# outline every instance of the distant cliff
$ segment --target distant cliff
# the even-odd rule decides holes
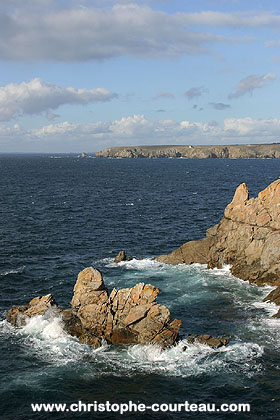
[[[259,158],[263,159],[268,158],[280,158],[280,143],[270,144],[235,145],[223,146],[172,146],[170,145],[156,146],[114,147],[108,148],[100,152],[96,153],[96,157],[119,158],[245,158]]]

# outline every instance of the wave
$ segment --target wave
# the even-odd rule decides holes
[[[9,270],[0,272],[0,276],[2,277],[7,276],[11,274],[20,274],[24,272],[25,268],[25,266],[21,266],[18,268]]]
[[[248,376],[253,375],[261,369],[258,360],[263,355],[263,347],[257,344],[237,342],[220,349],[213,349],[206,345],[196,344],[189,344],[186,340],[182,340],[175,346],[169,349],[163,350],[159,347],[154,345],[135,345],[119,347],[104,343],[99,349],[95,350],[85,344],[81,344],[76,338],[70,336],[64,331],[61,318],[54,311],[50,310],[43,315],[39,315],[29,319],[25,327],[19,329],[11,326],[5,321],[0,322],[0,335],[15,335],[26,348],[31,356],[53,365],[58,366],[69,364],[76,364],[79,360],[79,368],[84,369],[84,375],[98,377],[111,375],[118,376],[130,376],[137,375],[141,372],[163,374],[169,376],[176,376],[185,377],[222,372],[238,373],[243,372]],[[90,372],[87,365],[91,366]]]
[[[71,336],[64,331],[62,318],[53,309],[49,309],[44,315],[38,315],[28,319],[27,317],[27,324],[21,328],[16,328],[12,326],[6,321],[2,321],[0,324],[0,335],[5,335],[16,336],[19,341],[27,347],[32,354],[36,357],[43,360],[56,365],[63,365],[75,362],[82,359],[86,356],[103,350],[108,346],[105,342],[100,349],[95,350],[88,346],[79,342],[77,338]]]
[[[219,349],[213,349],[207,345],[197,344],[190,344],[185,340],[181,340],[177,346],[163,351],[158,347],[150,345],[135,345],[129,351],[130,357],[138,362],[140,370],[147,370],[155,372],[163,372],[172,376],[179,376],[183,377],[198,376],[204,374],[211,374],[219,372],[226,372],[237,373],[241,371],[249,376],[252,375],[261,369],[258,359],[262,356],[264,348],[254,343],[244,343],[238,342]]]

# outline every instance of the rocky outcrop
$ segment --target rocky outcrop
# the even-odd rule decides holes
[[[280,144],[277,143],[263,145],[259,144],[246,145],[210,146],[203,145],[203,146],[180,145],[144,146],[120,147],[112,147],[96,153],[96,157],[125,158],[200,158],[198,159],[207,158],[247,158],[259,158],[263,159],[268,158],[280,158]]]
[[[216,225],[207,230],[205,238],[199,241],[188,242],[170,254],[157,257],[156,260],[171,264],[186,263],[184,264],[198,263],[207,264],[209,268],[220,268],[225,264],[231,264],[231,273],[237,277],[259,285],[280,285],[280,180],[276,180],[264,190],[259,193],[258,197],[249,199],[249,193],[246,185],[242,184],[237,188],[232,202],[226,208],[222,220]]]
[[[25,325],[27,319],[37,315],[42,315],[51,307],[57,307],[56,303],[52,295],[48,293],[48,295],[40,297],[36,297],[30,301],[27,305],[13,306],[7,313],[6,318],[8,322],[15,326],[20,327]]]
[[[171,322],[171,316],[168,308],[155,302],[159,291],[156,287],[149,284],[139,283],[133,287],[119,290],[113,289],[109,296],[103,281],[102,274],[96,269],[89,267],[80,272],[74,288],[74,294],[72,300],[72,308],[64,310],[57,307],[51,295],[33,298],[28,305],[12,307],[8,312],[6,317],[9,322],[17,327],[25,325],[27,317],[44,314],[50,307],[54,307],[56,311],[62,315],[65,330],[70,334],[79,338],[81,342],[86,343],[96,348],[100,346],[103,340],[113,344],[149,343],[159,345],[163,348],[169,347],[177,342],[181,321],[176,319]]]
[[[114,262],[118,263],[124,261],[128,260],[127,259],[126,254],[124,250],[120,250],[122,251],[119,251],[118,255],[115,257]]]
[[[278,287],[270,292],[263,300],[265,302],[275,303],[278,306],[280,306],[280,286],[278,286]],[[272,317],[279,318],[280,318],[280,308],[279,311]]]
[[[148,284],[140,283],[132,288],[122,289],[118,291],[114,288],[109,296],[103,282],[102,275],[98,270],[91,268],[87,268],[80,273],[74,289],[74,295],[72,301],[72,311],[78,318],[81,322],[83,332],[81,336],[84,342],[88,341],[87,337],[96,337],[104,339],[108,342],[113,344],[146,343],[154,343],[159,344],[164,348],[176,343],[181,322],[177,320],[170,322],[171,318],[168,308],[157,303],[156,300],[159,290],[155,287]]]
[[[188,343],[193,344],[197,343],[201,344],[205,344],[215,349],[218,348],[222,347],[227,345],[231,339],[231,337],[214,337],[208,334],[201,335],[193,334],[189,334],[187,338]]]

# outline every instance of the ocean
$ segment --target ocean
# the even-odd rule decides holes
[[[278,307],[261,301],[273,288],[255,286],[233,277],[228,268],[209,270],[200,264],[171,266],[153,261],[153,257],[171,251],[185,242],[202,238],[207,228],[219,222],[238,185],[246,182],[252,197],[280,176],[280,160],[168,159],[116,159],[78,158],[72,155],[0,155],[1,226],[0,249],[0,373],[0,418],[5,420],[114,418],[119,419],[176,419],[279,419],[280,320],[271,318]],[[78,272],[89,265],[102,271],[107,289],[130,287],[140,282],[151,283],[159,288],[158,302],[169,307],[173,319],[182,319],[180,341],[176,347],[163,351],[151,345],[113,346],[104,343],[100,349],[94,350],[64,333],[60,318],[51,313],[33,318],[24,328],[18,329],[5,322],[6,311],[12,306],[26,303],[35,296],[52,293],[60,307],[69,307]],[[99,403],[124,404],[130,401],[148,406],[163,404],[164,412],[154,412],[149,408],[145,413],[91,412],[33,412],[31,404],[64,403],[68,405],[79,402],[95,404]],[[186,412],[164,411],[167,404],[178,404],[186,402],[197,404],[250,404],[251,412]],[[190,345],[185,341],[189,333],[232,336],[229,346],[215,350],[203,345]],[[116,265],[113,259],[121,248],[134,259]]]

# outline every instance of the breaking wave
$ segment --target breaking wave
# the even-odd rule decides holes
[[[9,276],[7,275],[14,274],[20,274],[24,272],[25,268],[25,266],[22,266],[16,269],[13,269],[0,272],[0,277]]]

